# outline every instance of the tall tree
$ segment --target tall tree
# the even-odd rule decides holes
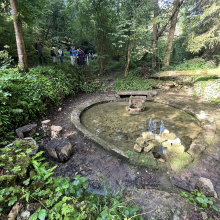
[[[16,39],[17,48],[18,54],[19,62],[24,71],[26,72],[30,71],[28,69],[28,63],[27,58],[24,41],[23,31],[21,19],[17,0],[10,0],[10,4],[12,12],[13,17],[14,27]]]
[[[182,4],[183,0],[182,1],[178,0],[175,0],[173,8],[173,13],[174,15],[172,21],[171,19],[171,24],[169,32],[167,46],[163,61],[163,68],[165,68],[169,67],[170,58],[171,54],[171,52],[174,36],[177,20],[178,15],[179,11],[179,5]]]
[[[157,39],[157,32],[158,32],[157,28],[157,24],[156,19],[158,16],[158,0],[155,0],[154,5],[154,17],[153,32],[153,41],[152,56],[152,70],[155,70],[156,66],[156,59],[157,55],[156,57]]]

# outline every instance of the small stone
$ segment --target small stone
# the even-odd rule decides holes
[[[140,137],[136,139],[136,144],[140,145],[138,146],[143,146],[145,143],[145,139],[142,137]]]
[[[143,131],[142,136],[146,141],[153,140],[155,139],[155,135],[151,132],[144,132]]]
[[[155,136],[155,140],[156,140],[160,143],[162,143],[166,141],[166,139],[164,139],[159,135],[156,134]]]
[[[139,115],[141,110],[140,108],[129,108],[129,111],[128,111],[130,115]]]
[[[144,146],[138,146],[140,145],[136,144],[134,146],[134,151],[138,152],[139,153],[142,151],[143,147]]]
[[[216,196],[216,192],[215,191],[212,183],[211,180],[206,178],[200,177],[199,182],[199,191],[203,194],[208,197],[212,197]]]
[[[208,220],[208,216],[205,212],[201,212],[203,220]]]
[[[176,144],[172,145],[173,146],[167,148],[167,151],[171,152],[180,153],[184,153],[185,149],[185,147],[183,145],[179,144]]]
[[[163,133],[169,133],[169,130],[166,129],[161,132]]]
[[[154,148],[154,147],[158,146],[158,142],[156,141],[151,141],[147,143],[149,144],[149,145],[145,147],[144,146],[144,151],[147,152],[148,152]]]
[[[173,133],[162,133],[162,138],[168,140],[175,140],[176,139],[176,135]]]
[[[170,147],[171,147],[171,143],[167,141],[166,141],[162,143],[162,146],[167,148]]]
[[[169,143],[174,144],[181,144],[181,140],[178,138],[177,138],[173,140],[168,140]]]

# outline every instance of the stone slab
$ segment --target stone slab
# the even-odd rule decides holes
[[[150,95],[151,96],[155,96],[157,95],[157,91],[150,91],[152,90],[146,91],[141,91],[137,90],[139,91],[119,91],[118,90],[117,95],[121,96],[122,95],[130,95],[134,96],[132,95],[137,96],[146,96]]]

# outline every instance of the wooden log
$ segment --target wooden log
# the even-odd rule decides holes
[[[51,134],[51,121],[49,120],[45,120],[40,123],[42,123],[42,127],[45,135],[48,136],[52,135]]]
[[[31,125],[26,125],[17,129],[16,128],[16,133],[19,138],[29,137],[33,136],[36,132],[37,124],[29,124]]]
[[[213,75],[220,76],[220,69],[210,69],[208,70],[197,70],[181,71],[170,71],[160,72],[153,75],[152,77],[156,78],[165,77],[170,77],[187,76],[206,76],[211,75],[209,76]]]
[[[51,126],[51,139],[55,138],[62,137],[62,127],[60,126]]]
[[[17,202],[16,202],[9,214],[8,216],[8,220],[15,220],[23,205],[21,204],[23,203]]]

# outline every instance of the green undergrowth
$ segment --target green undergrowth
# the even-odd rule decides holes
[[[195,206],[198,205],[203,209],[209,209],[207,208],[213,209],[218,212],[218,208],[214,205],[212,200],[199,192],[198,190],[194,190],[194,191],[190,193],[192,194],[188,194],[184,192],[183,192],[180,194],[181,196],[186,198],[188,201],[192,202]]]
[[[43,115],[48,107],[54,106],[58,106],[66,96],[75,94],[80,91],[83,92],[93,92],[97,89],[97,85],[88,84],[89,78],[93,78],[93,73],[91,69],[79,67],[74,67],[71,65],[58,65],[54,66],[42,66],[30,69],[29,73],[25,73],[19,72],[17,68],[11,69],[0,70],[0,133],[3,133],[30,122],[32,120],[36,120],[38,117]]]
[[[184,60],[182,63],[175,66],[171,66],[170,65],[169,70],[177,71],[181,71],[196,70],[204,70],[211,69],[215,68],[215,65],[213,63],[207,62],[203,59],[201,58],[193,58],[195,59],[188,60]]]
[[[137,70],[131,71],[129,73],[127,77],[125,78],[121,73],[115,75],[113,92],[114,91],[129,90],[150,90],[154,88],[156,86],[157,82],[156,80],[152,79],[143,79],[142,76],[142,71],[138,69]]]
[[[131,207],[126,207],[121,194],[116,193],[113,197],[109,192],[103,196],[90,193],[85,189],[88,189],[87,179],[79,175],[75,176],[74,180],[70,180],[69,178],[52,178],[53,171],[57,167],[48,168],[49,164],[44,162],[44,158],[42,156],[44,152],[42,150],[30,158],[30,162],[23,172],[26,172],[26,179],[22,179],[18,173],[22,171],[15,167],[17,166],[12,160],[10,164],[15,166],[13,168],[18,177],[14,180],[13,185],[0,185],[0,219],[6,219],[8,214],[12,208],[14,204],[18,201],[22,202],[24,206],[29,203],[39,203],[40,207],[31,215],[30,220],[38,220],[36,219],[44,220],[48,218],[52,220],[80,220],[84,219],[89,220],[119,220],[124,219],[128,220],[135,219],[140,219],[137,213],[139,209],[134,202]],[[14,157],[21,155],[26,156],[31,153],[33,149],[29,148],[26,149],[23,141],[16,141],[11,148],[2,148],[1,155],[7,155],[8,152],[13,153]],[[1,172],[0,177],[4,176],[10,180],[9,176],[14,176],[14,172],[9,175],[2,175]],[[1,163],[0,169],[4,169],[6,165]]]

